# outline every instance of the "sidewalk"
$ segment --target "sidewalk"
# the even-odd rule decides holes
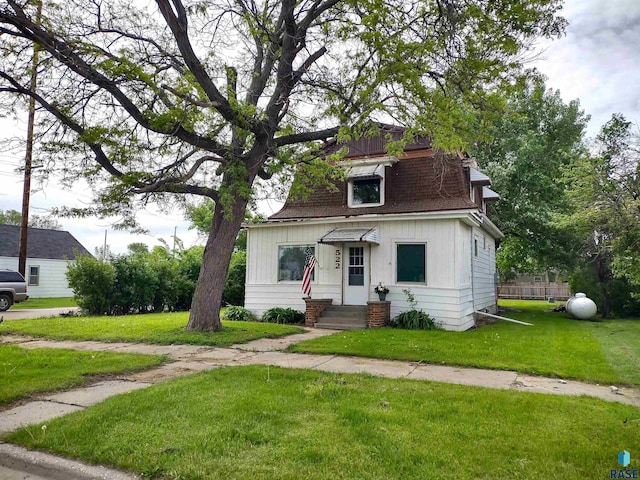
[[[300,368],[339,373],[363,373],[392,378],[404,378],[500,389],[512,389],[521,391],[562,395],[587,395],[607,401],[640,406],[640,391],[629,388],[620,388],[615,394],[609,387],[568,380],[563,380],[519,374],[515,372],[424,364],[417,362],[383,360],[331,355],[313,355],[283,352],[289,345],[306,340],[336,333],[332,330],[313,329],[300,334],[274,339],[262,339],[225,348],[188,345],[150,345],[142,344],[39,340],[27,337],[7,335],[0,337],[0,343],[17,345],[24,348],[62,348],[84,350],[129,352],[167,355],[171,361],[159,367],[127,375],[81,388],[45,396],[40,399],[0,412],[0,433],[10,432],[25,425],[43,422],[96,404],[111,396],[142,388],[177,377],[217,368],[247,365],[268,365],[289,368]],[[41,477],[35,472],[23,469],[34,476],[28,477],[14,477],[37,480],[44,478],[95,479],[102,478],[135,478],[110,476],[71,476],[86,467],[71,461],[78,469],[60,476]],[[9,466],[4,450],[12,446],[0,444],[0,478],[11,478],[1,468]]]
[[[62,314],[79,312],[79,307],[63,307],[59,308],[55,308],[27,309],[14,309],[3,312],[0,313],[0,317],[2,317],[6,320],[23,319],[31,319],[56,316],[57,317]]]

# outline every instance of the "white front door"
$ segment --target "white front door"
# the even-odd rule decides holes
[[[344,244],[344,271],[343,275],[344,297],[344,305],[365,305],[369,298],[370,277],[369,270],[369,245],[365,243],[357,244]]]

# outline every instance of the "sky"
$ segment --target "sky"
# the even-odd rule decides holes
[[[591,117],[587,132],[592,138],[613,113],[621,113],[634,123],[640,122],[640,2],[636,0],[567,0],[562,14],[569,22],[565,37],[549,42],[540,42],[538,58],[530,63],[547,77],[547,86],[560,92],[565,103],[579,98],[581,106]],[[135,235],[112,229],[108,220],[91,219],[59,219],[63,228],[69,231],[92,253],[96,247],[103,245],[106,230],[108,245],[113,253],[123,253],[129,243],[142,242],[152,247],[159,244],[159,238],[172,245],[174,228],[186,247],[204,242],[194,230],[189,230],[189,225],[181,211],[176,210],[168,214],[150,208],[137,214],[142,227],[150,231],[149,235]],[[70,191],[64,190],[51,181],[41,190],[32,192],[30,213],[45,215],[49,208],[56,206],[82,206],[91,199],[87,187],[79,183]],[[23,184],[22,174],[13,171],[24,162],[23,155],[0,151],[0,209],[21,209]],[[24,123],[0,122],[0,137],[25,130]],[[278,203],[260,203],[261,213],[270,214],[278,209]]]

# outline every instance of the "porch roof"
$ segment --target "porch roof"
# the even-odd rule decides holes
[[[379,244],[379,231],[377,227],[370,228],[336,228],[327,232],[318,241],[319,243],[330,244],[334,244],[354,242],[362,242]]]

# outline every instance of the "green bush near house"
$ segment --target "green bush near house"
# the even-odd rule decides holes
[[[130,244],[128,253],[109,257],[106,262],[90,257],[78,258],[69,265],[67,272],[68,281],[78,304],[89,315],[123,315],[154,312],[172,311],[184,311],[189,309],[199,274],[202,261],[203,248],[198,246],[172,253],[163,247],[155,247],[150,252],[145,244]],[[246,262],[246,252],[238,251],[233,254],[223,293],[223,305],[244,305],[244,297]]]
[[[417,302],[410,289],[403,289],[403,293],[404,293],[410,306],[410,309],[401,313],[390,321],[390,327],[397,328],[415,330],[434,330],[439,328],[439,326],[435,319],[434,319],[425,312],[417,308]]]
[[[222,301],[224,305],[244,305],[245,295],[246,256],[246,251],[237,251],[232,254],[228,273],[223,292]]]
[[[413,309],[401,313],[390,321],[390,326],[393,328],[398,328],[414,330],[434,330],[439,328],[437,322],[425,312]]]
[[[303,323],[305,319],[305,315],[304,313],[291,308],[274,307],[264,312],[262,316],[262,321],[271,323],[286,324],[298,324]]]
[[[238,321],[253,322],[257,321],[257,317],[249,310],[243,307],[239,306],[233,306],[233,305],[225,308],[222,314],[222,319],[230,321]]]

